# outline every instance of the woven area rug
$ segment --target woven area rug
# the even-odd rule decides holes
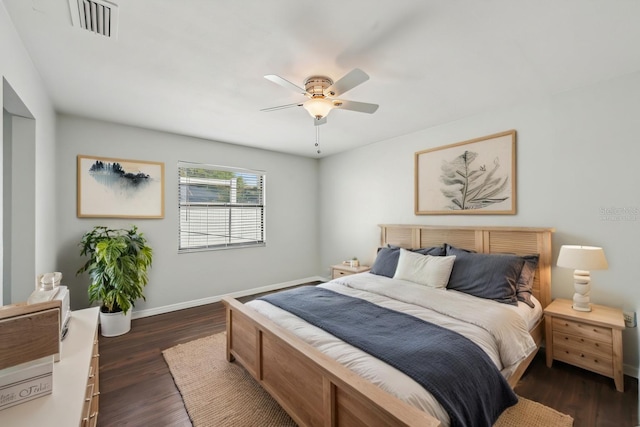
[[[225,354],[226,338],[224,332],[170,348],[162,352],[183,398],[186,408],[194,427],[246,427],[250,426],[271,427],[297,426],[294,422],[269,394],[239,365],[227,362]],[[536,402],[520,397],[519,403],[504,412],[494,427],[569,427],[573,425],[573,418]]]

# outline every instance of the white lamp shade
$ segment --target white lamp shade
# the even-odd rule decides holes
[[[571,268],[578,270],[587,270],[608,269],[608,264],[603,249],[599,247],[571,245],[564,245],[560,248],[560,252],[557,261],[557,266]]]
[[[312,98],[305,102],[304,102],[303,106],[309,113],[313,118],[321,118],[326,117],[334,106],[333,102],[328,99],[324,98]]]

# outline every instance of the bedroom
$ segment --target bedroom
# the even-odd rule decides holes
[[[135,121],[115,120],[116,109],[91,117],[53,101],[54,86],[71,91],[75,82],[61,78],[53,84],[44,80],[46,65],[54,66],[56,49],[36,55],[29,44],[44,36],[39,32],[23,33],[20,18],[44,23],[48,6],[66,6],[66,2],[4,1],[0,19],[0,72],[4,79],[3,96],[9,84],[36,118],[36,143],[22,167],[35,172],[28,194],[33,194],[34,204],[21,214],[33,236],[21,259],[28,264],[14,269],[10,299],[23,300],[31,293],[34,273],[62,270],[71,289],[73,309],[86,306],[85,285],[74,275],[80,259],[76,245],[84,230],[103,221],[75,217],[75,158],[79,154],[162,161],[167,166],[165,219],[137,221],[157,251],[146,300],[136,305],[136,316],[145,316],[207,302],[221,295],[329,276],[328,266],[356,255],[365,263],[370,263],[379,240],[378,223],[414,223],[460,225],[503,225],[554,227],[554,256],[562,244],[587,244],[605,247],[610,269],[594,273],[593,302],[637,311],[640,294],[631,257],[640,234],[636,218],[608,218],[601,209],[640,208],[635,175],[640,105],[640,65],[632,47],[638,39],[634,23],[640,11],[638,1],[600,2],[569,2],[563,7],[547,3],[551,17],[538,10],[523,10],[519,13],[532,16],[525,24],[505,18],[519,15],[503,2],[490,3],[512,27],[521,23],[532,39],[541,38],[536,18],[565,30],[557,35],[557,45],[546,39],[548,52],[537,52],[535,65],[522,68],[538,85],[525,94],[513,87],[499,88],[513,98],[498,98],[498,92],[473,93],[466,86],[422,92],[415,73],[421,63],[398,64],[412,72],[390,68],[394,56],[376,62],[377,55],[390,55],[399,43],[406,43],[406,33],[385,34],[386,27],[404,15],[390,13],[375,35],[381,51],[360,63],[339,63],[334,51],[314,59],[313,34],[282,44],[283,64],[262,53],[260,67],[243,69],[241,74],[264,93],[265,98],[253,102],[246,113],[260,122],[259,133],[290,132],[296,140],[289,143],[298,153],[291,154],[229,144],[234,135],[200,138],[172,130],[126,125]],[[269,189],[266,249],[180,255],[176,254],[177,214],[171,203],[177,191],[174,170],[177,160],[202,160],[211,163],[267,170]],[[517,129],[517,216],[415,216],[413,212],[413,154],[418,151],[508,130]],[[371,116],[335,111],[321,130],[320,143],[326,154],[316,160],[313,149],[314,131],[311,120],[303,111],[271,112],[265,122],[259,109],[296,100],[261,76],[274,72],[296,81],[317,70],[341,76],[357,65],[369,73],[372,79],[353,92],[353,99],[380,103],[380,110]],[[435,115],[445,97],[447,90],[464,109],[443,122],[428,124],[383,138],[370,137],[368,145],[327,155],[342,148],[342,139],[331,136],[331,124],[341,124],[345,137],[361,132],[386,114],[419,111]],[[411,82],[403,93],[407,97],[417,90],[410,108],[383,103],[374,90],[389,74]],[[625,373],[638,378],[638,329],[623,331]],[[553,267],[553,297],[572,297],[571,271]],[[158,89],[158,97],[139,97],[150,106],[166,104],[169,95]],[[172,112],[159,109],[155,115],[170,124]],[[472,13],[465,13],[461,26],[473,24]],[[251,21],[240,20],[239,30],[251,30]],[[508,63],[510,58],[489,57],[491,62]],[[478,74],[468,77],[471,87],[477,86]],[[212,112],[224,110],[224,105],[207,105]],[[324,59],[329,58],[331,68],[325,71]],[[296,14],[278,25],[296,21]],[[300,20],[296,32],[305,30]],[[134,114],[143,117],[148,113],[142,110]],[[131,221],[112,221],[123,226]],[[282,32],[293,31],[293,27],[283,27]],[[243,89],[239,84],[226,91]],[[435,65],[429,61],[424,72]],[[353,43],[365,41],[354,36]]]

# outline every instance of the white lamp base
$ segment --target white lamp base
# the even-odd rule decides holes
[[[584,312],[588,312],[592,311],[590,304],[585,305],[587,306],[576,304],[575,300],[574,299],[574,303],[572,306],[573,310],[578,311]]]
[[[572,308],[577,311],[587,312],[591,312],[590,299],[590,292],[591,288],[590,283],[590,275],[589,271],[581,270],[574,270],[574,286],[575,292],[573,296],[573,304]]]

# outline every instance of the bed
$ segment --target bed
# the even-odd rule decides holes
[[[436,426],[445,424],[436,403],[435,413],[429,402],[424,406],[394,390],[380,384],[378,379],[367,375],[368,370],[378,372],[378,368],[366,368],[362,373],[350,363],[338,362],[335,355],[325,349],[335,347],[331,342],[323,349],[300,335],[301,327],[289,324],[291,318],[282,320],[276,307],[270,308],[270,303],[259,301],[244,305],[231,298],[225,298],[227,318],[227,357],[229,361],[236,360],[271,394],[300,426],[407,425]],[[532,293],[539,312],[550,303],[551,228],[476,227],[450,227],[415,225],[381,225],[380,247],[425,248],[447,245],[459,250],[475,251],[480,254],[513,254],[521,256],[537,254],[538,260],[532,282]],[[527,322],[528,338],[535,346],[523,357],[513,359],[516,363],[499,368],[511,387],[515,386],[532,359],[543,338],[542,318],[538,317]],[[359,298],[368,290],[362,283],[378,283],[393,279],[366,273],[338,279],[322,286],[334,291],[352,293]],[[398,287],[401,294],[412,295],[411,283],[406,283],[406,287]],[[465,304],[464,298],[478,298],[461,295],[461,304]],[[415,303],[405,301],[401,304]]]

